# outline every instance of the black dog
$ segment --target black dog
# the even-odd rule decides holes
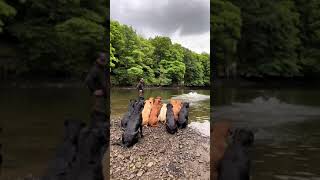
[[[92,117],[91,121],[90,126],[82,129],[79,136],[79,141],[77,157],[76,161],[73,165],[72,170],[68,175],[68,179],[87,180],[103,180],[103,176],[102,161],[104,154],[109,144],[109,124],[107,120],[106,114],[102,112],[94,111],[91,117]]]
[[[250,162],[248,149],[253,143],[254,139],[254,135],[251,130],[243,129],[236,129],[233,136],[233,142],[227,149],[224,154],[224,157],[222,158],[220,166],[218,168],[218,180],[249,180],[250,178]]]
[[[188,121],[189,105],[189,103],[188,102],[184,102],[179,113],[179,115],[177,123],[179,128],[183,128],[187,127]]]
[[[126,128],[127,124],[128,120],[129,122],[130,117],[133,112],[135,103],[138,101],[135,100],[130,100],[130,102],[128,106],[128,111],[123,117],[121,121],[121,126],[124,130]]]
[[[134,105],[134,109],[130,117],[130,119],[127,123],[127,126],[123,134],[122,135],[122,145],[126,146],[124,147],[129,147],[133,145],[138,142],[138,138],[139,128],[141,137],[143,137],[142,128],[142,112],[144,105],[144,101],[145,100],[141,99]]]
[[[95,128],[84,128],[81,132],[79,139],[79,149],[75,163],[73,165],[72,171],[67,175],[68,179],[87,180],[103,180],[102,160],[106,149],[105,148],[107,141],[103,129]]]
[[[169,103],[167,105],[166,121],[166,128],[168,132],[168,133],[173,134],[177,132],[177,125],[175,119],[174,121],[173,105]]]
[[[49,164],[49,166],[46,175],[41,179],[48,180],[61,180],[66,179],[66,174],[70,172],[73,164],[76,158],[77,153],[78,149],[78,139],[81,129],[86,125],[80,121],[72,120],[66,120],[64,123],[65,130],[64,135],[64,139],[61,145],[59,146],[58,146],[56,154],[54,158]]]

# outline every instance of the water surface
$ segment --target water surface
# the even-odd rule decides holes
[[[84,87],[80,86],[44,86],[33,85],[24,87],[0,87],[0,127],[2,128],[1,141],[3,148],[2,150],[4,159],[0,180],[15,179],[19,177],[24,177],[30,174],[37,176],[42,175],[46,168],[48,162],[54,155],[56,146],[62,141],[63,131],[63,123],[65,119],[70,118],[79,119],[85,122],[89,122],[89,116],[91,101],[88,90]],[[166,102],[171,96],[191,102],[190,121],[204,121],[209,119],[209,90],[201,90],[165,89],[152,89],[145,92],[146,97],[154,96],[162,96]],[[135,89],[112,89],[111,94],[111,107],[112,115],[121,116],[127,109],[127,105],[130,99],[135,99],[137,93]]]
[[[215,104],[213,112],[214,119],[223,119],[221,118],[231,119],[236,127],[250,127],[255,133],[255,141],[252,156],[253,161],[252,168],[252,180],[268,180],[272,179],[287,180],[305,180],[320,179],[320,168],[319,164],[320,158],[320,88],[302,87],[298,88],[292,87],[265,88],[257,87],[217,87],[214,92]]]
[[[144,95],[145,99],[148,99],[150,97],[154,97],[161,96],[163,103],[169,103],[170,98],[179,99],[185,102],[190,102],[189,121],[191,122],[196,121],[201,122],[209,120],[210,104],[210,90],[203,90],[181,89],[170,88],[168,89],[146,89]],[[113,89],[111,92],[111,116],[118,116],[122,117],[127,110],[130,99],[134,99],[137,98],[137,90],[133,89]]]

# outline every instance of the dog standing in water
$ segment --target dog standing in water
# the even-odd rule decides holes
[[[254,135],[253,132],[247,129],[236,129],[234,132],[232,144],[228,147],[224,154],[223,159],[222,159],[219,167],[218,180],[249,180],[250,178],[250,167],[249,148],[253,143],[254,139]]]
[[[150,116],[149,115],[149,120],[148,124],[153,127],[157,127],[158,125],[158,116],[160,112],[162,106],[161,97],[157,97],[155,100],[151,109]]]
[[[217,180],[218,176],[218,168],[220,164],[222,158],[223,158],[225,151],[227,147],[227,141],[228,137],[232,134],[231,129],[231,124],[229,121],[223,120],[224,121],[219,121],[214,123],[212,129],[213,132],[211,133],[213,134],[212,138],[212,142],[211,147],[212,147],[211,154],[211,158],[210,160],[212,164],[211,170],[212,172],[212,178],[213,180]]]

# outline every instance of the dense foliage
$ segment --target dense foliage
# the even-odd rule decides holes
[[[158,36],[150,39],[146,39],[136,33],[133,28],[126,25],[123,25],[116,21],[111,21],[110,26],[110,62],[112,83],[118,85],[129,85],[136,84],[139,78],[143,77],[147,85],[175,85],[200,86],[209,85],[210,77],[210,56],[206,53],[199,54],[181,46],[180,44],[172,43],[171,38]]]
[[[217,72],[219,76],[229,77],[233,75],[238,75],[246,77],[318,77],[320,74],[320,7],[320,1],[316,0],[271,0],[267,1],[263,0],[244,0],[240,1],[234,0],[211,0],[211,28],[212,34],[211,38],[214,51],[214,59],[217,64]]]
[[[4,73],[11,73],[17,76],[49,77],[77,77],[83,74],[93,62],[97,51],[102,51],[107,49],[106,43],[107,32],[106,30],[108,10],[106,6],[108,0],[10,0],[10,1],[0,0],[0,35],[1,39],[0,46],[9,49],[13,49],[15,55],[12,55],[16,60],[14,64],[11,63],[10,67],[6,67],[8,63],[0,63],[0,71],[6,71]],[[0,54],[0,61],[7,59],[8,53],[1,49]],[[3,58],[5,53],[7,56]]]

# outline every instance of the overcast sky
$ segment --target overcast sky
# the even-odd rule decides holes
[[[146,38],[153,37],[157,35],[170,37],[173,42],[178,43],[185,47],[198,53],[205,52],[210,53],[210,0],[110,0],[110,11],[111,19],[119,21],[120,23],[132,26],[137,32],[139,34]]]

